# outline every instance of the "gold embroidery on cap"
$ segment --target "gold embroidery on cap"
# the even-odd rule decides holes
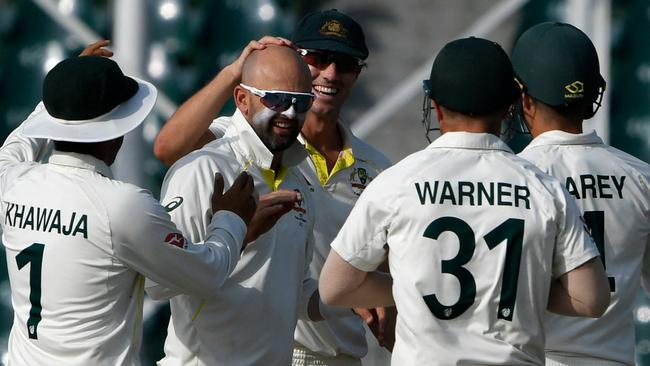
[[[575,81],[570,84],[566,85],[565,88],[569,93],[564,95],[565,98],[580,98],[584,97],[584,86],[583,82],[579,81]]]
[[[333,36],[344,38],[346,37],[348,31],[339,21],[335,20],[331,20],[326,22],[322,25],[320,29],[320,33],[324,35]]]

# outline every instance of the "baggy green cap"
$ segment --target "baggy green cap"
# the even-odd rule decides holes
[[[350,17],[334,9],[329,10],[309,13],[300,21],[294,33],[292,40],[296,46],[305,49],[324,50],[342,53],[364,60],[368,57],[368,52],[363,31],[360,25]]]
[[[478,116],[494,113],[510,105],[519,96],[520,90],[515,80],[511,63],[503,49],[497,43],[481,38],[472,37],[453,41],[444,46],[437,56],[433,64],[428,82],[430,93],[430,97],[441,105],[450,109],[467,115]]]
[[[587,35],[577,28],[569,24],[556,22],[546,22],[532,27],[522,34],[515,44],[512,55],[512,62],[515,73],[529,95],[551,106],[559,106],[580,102],[593,103],[599,95],[599,90],[606,83],[600,74],[598,57],[595,47]]]

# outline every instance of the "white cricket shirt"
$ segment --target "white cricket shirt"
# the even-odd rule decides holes
[[[650,255],[647,249],[650,236],[650,165],[613,147],[604,144],[595,132],[576,134],[559,131],[550,131],[537,136],[520,155],[535,164],[542,170],[559,179],[575,199],[598,247],[609,278],[611,294],[611,303],[604,315],[597,319],[568,317],[547,313],[547,356],[552,358],[554,354],[614,361],[630,365],[634,364],[634,336],[633,309],[642,274],[646,289],[650,281]]]
[[[0,215],[14,310],[14,320],[9,339],[9,365],[139,365],[139,348],[141,336],[144,275],[178,291],[211,298],[236,264],[246,228],[242,220],[232,212],[219,211],[211,220],[207,245],[196,246],[187,241],[173,223],[163,207],[146,191],[130,184],[111,179],[111,169],[101,161],[88,155],[54,151],[46,165],[33,162],[48,148],[48,140],[24,138],[21,126],[8,137],[0,151]]]
[[[330,246],[358,198],[368,184],[382,171],[390,165],[389,160],[380,152],[356,137],[346,126],[339,122],[339,131],[343,137],[344,147],[332,171],[328,172],[326,159],[299,134],[298,140],[309,153],[297,167],[307,180],[315,206],[314,243],[314,251],[310,266],[310,275],[317,280],[330,250]],[[348,308],[331,308],[334,315],[323,321],[316,322],[299,318],[294,336],[296,342],[314,352],[328,356],[335,356],[343,354],[360,359],[366,355],[367,349],[363,320]],[[218,118],[210,125],[210,130],[217,138],[221,138],[228,126],[228,121]]]
[[[331,247],[345,260],[360,270],[373,271],[385,258],[388,246],[390,270],[394,280],[393,293],[398,311],[396,339],[391,362],[396,365],[504,365],[544,365],[544,342],[543,321],[551,280],[575,268],[598,254],[582,223],[576,205],[558,181],[541,172],[530,163],[515,156],[503,142],[491,134],[454,132],[444,134],[425,149],[413,154],[382,173],[364,191]]]
[[[310,242],[313,226],[313,205],[310,191],[304,177],[294,167],[307,154],[297,142],[283,153],[283,168],[274,180],[275,172],[270,170],[273,155],[263,144],[240,112],[236,111],[230,120],[225,136],[182,158],[169,169],[161,193],[163,203],[183,201],[169,214],[190,238],[200,242],[205,236],[206,216],[210,201],[202,197],[212,183],[215,171],[222,173],[227,188],[242,170],[246,170],[253,176],[256,189],[261,195],[277,189],[298,190],[302,195],[303,201],[280,219],[272,229],[247,246],[235,270],[223,286],[218,297],[208,301],[199,297],[177,296],[170,300],[172,313],[165,348],[166,357],[160,361],[160,365],[289,365],[292,357],[293,334],[298,314],[306,316],[308,299],[317,288],[317,282],[309,278],[308,272],[312,251]],[[159,289],[152,287],[150,293],[155,296]]]

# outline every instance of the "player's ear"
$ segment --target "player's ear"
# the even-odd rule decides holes
[[[530,123],[533,119],[537,112],[537,104],[535,100],[527,94],[526,93],[522,93],[522,110],[525,118],[528,123]]]
[[[233,92],[234,99],[236,106],[244,115],[248,115],[248,112],[250,108],[250,99],[247,92],[244,88],[237,84]]]

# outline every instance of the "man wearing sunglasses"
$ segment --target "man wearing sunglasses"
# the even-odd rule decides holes
[[[309,277],[309,265],[312,255],[312,239],[314,207],[309,186],[296,166],[307,154],[296,140],[313,99],[309,70],[298,54],[288,47],[269,45],[250,53],[241,66],[241,80],[234,87],[234,98],[237,109],[233,116],[220,118],[228,126],[223,137],[182,158],[171,167],[163,183],[161,199],[169,207],[172,218],[186,234],[199,243],[206,237],[208,203],[201,194],[207,187],[207,179],[220,171],[227,187],[241,171],[247,171],[253,178],[256,189],[261,195],[258,207],[249,225],[244,241],[251,244],[242,253],[240,261],[222,287],[218,297],[208,300],[174,293],[151,282],[147,284],[147,290],[156,299],[171,298],[171,317],[165,347],[165,357],[159,365],[286,365],[291,362],[294,330],[298,315],[318,320],[328,309],[319,305],[317,282]]]
[[[299,22],[292,41],[277,37],[266,37],[250,43],[234,63],[226,67],[205,87],[185,102],[163,128],[156,140],[154,148],[157,157],[168,165],[193,150],[223,135],[223,130],[227,127],[220,118],[210,126],[214,118],[241,80],[241,66],[252,50],[265,48],[268,43],[295,47],[309,66],[312,79],[312,92],[317,96],[306,116],[299,140],[309,153],[299,165],[299,169],[311,185],[316,206],[314,232],[314,253],[310,270],[313,277],[318,278],[332,241],[364,188],[389,164],[388,159],[375,149],[356,138],[341,121],[341,111],[365,63],[368,53],[363,32],[359,24],[348,16],[335,10],[310,13]],[[298,321],[295,334],[294,365],[361,365],[360,359],[368,352],[363,321],[349,309],[341,309],[337,317],[330,316],[324,322]],[[374,310],[354,309],[364,318],[386,346],[391,347],[394,332],[385,323],[387,315],[382,307]],[[373,347],[374,357],[389,359],[386,350]]]

